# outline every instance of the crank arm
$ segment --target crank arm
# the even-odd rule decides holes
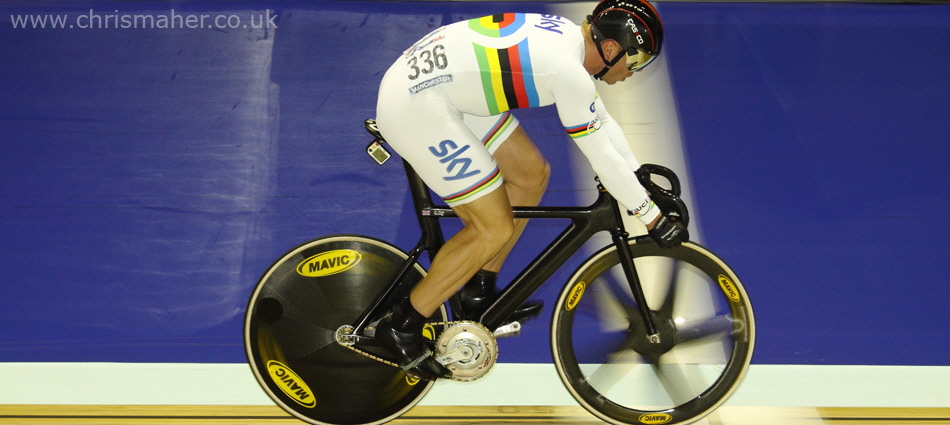
[[[467,345],[463,345],[452,351],[440,354],[434,358],[443,365],[453,364],[462,361],[469,360],[475,357],[475,350]]]
[[[493,333],[494,338],[501,338],[520,335],[521,325],[518,321],[514,321],[505,325],[499,326]]]

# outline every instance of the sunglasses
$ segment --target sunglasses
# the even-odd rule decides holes
[[[645,52],[638,49],[635,55],[627,55],[626,60],[626,66],[629,72],[636,72],[641,70],[647,66],[655,60],[656,56]]]

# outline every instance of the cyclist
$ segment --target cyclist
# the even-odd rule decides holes
[[[378,93],[377,126],[389,143],[460,217],[464,228],[446,242],[431,263],[428,275],[377,324],[376,341],[394,355],[403,368],[426,380],[451,374],[431,356],[420,333],[425,322],[451,295],[460,291],[464,318],[478,318],[497,293],[494,278],[523,229],[526,221],[513,219],[511,205],[534,206],[539,203],[550,176],[549,164],[509,110],[555,104],[560,121],[592,166],[605,188],[648,228],[649,234],[662,246],[672,246],[688,239],[688,232],[682,224],[663,216],[633,174],[640,166],[618,124],[609,116],[590,76],[611,85],[624,80],[651,63],[660,52],[663,35],[662,23],[655,9],[644,0],[602,0],[581,26],[554,15],[506,13],[451,24],[433,31],[405,51],[384,76]],[[540,313],[541,304],[528,302],[513,313],[509,320],[519,320]]]

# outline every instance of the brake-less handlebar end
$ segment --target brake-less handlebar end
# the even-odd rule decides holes
[[[644,164],[635,173],[640,183],[649,193],[651,198],[660,209],[663,215],[680,222],[686,227],[689,222],[689,214],[688,209],[684,201],[680,198],[681,192],[681,187],[680,182],[676,174],[670,169],[666,167],[654,164]],[[654,174],[660,176],[666,179],[670,188],[668,189],[655,182],[653,179]]]

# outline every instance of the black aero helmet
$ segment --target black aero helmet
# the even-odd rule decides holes
[[[627,56],[631,57],[633,64],[628,58],[628,68],[632,71],[636,71],[648,65],[659,53],[662,45],[663,35],[663,27],[659,16],[654,7],[644,0],[603,0],[594,9],[587,19],[590,24],[592,37],[599,50],[601,49],[600,42],[610,39],[620,44]],[[609,61],[605,58],[601,50],[601,56],[609,67],[621,59],[620,55]]]

